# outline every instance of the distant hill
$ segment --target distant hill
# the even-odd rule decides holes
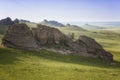
[[[12,25],[16,23],[16,20],[15,22],[13,21],[12,20],[10,17],[6,17],[8,18],[2,19],[0,21],[0,25]]]
[[[32,22],[28,20],[21,19],[17,19],[17,18],[14,20],[13,21],[10,17],[6,17],[8,18],[2,19],[0,21],[0,34],[4,34],[8,27],[8,26],[13,25],[17,23],[23,23],[27,24],[30,28],[34,28],[37,27],[37,23]],[[52,20],[52,21],[45,20],[39,23],[40,24],[45,25],[50,27],[61,28],[63,29],[61,30],[65,29],[66,30],[72,30],[83,31],[87,31],[85,29],[81,28],[81,27],[76,25],[66,24],[66,25],[61,23],[57,21]]]
[[[19,19],[18,18],[19,22],[19,23],[23,23],[30,22],[29,20]]]
[[[81,27],[76,25],[66,24],[66,25],[65,29],[72,30],[83,31],[87,31],[85,29],[81,28]]]
[[[80,26],[68,24],[65,25],[57,21],[51,21],[45,20],[41,22],[40,23],[40,24],[48,26],[53,27],[59,28],[67,30],[73,30],[82,31],[86,31],[86,30],[80,27]]]
[[[29,21],[30,20],[19,19],[15,19],[14,22],[23,23],[27,24],[30,28],[32,28],[37,27],[37,23]]]
[[[29,26],[31,27],[31,24],[33,26],[32,22],[28,21],[29,20],[17,19],[17,18],[14,20],[13,20],[9,17],[5,18],[0,20],[0,34],[4,34],[8,27],[9,26],[19,23],[25,23]]]
[[[84,24],[86,25],[82,25],[81,27],[87,30],[93,30],[102,29],[106,29],[106,27],[94,26],[96,25]]]
[[[38,25],[35,23],[31,22],[27,20],[21,19],[17,19],[17,18],[14,20],[13,20],[9,17],[5,18],[0,20],[0,34],[4,34],[8,27],[9,26],[19,23],[23,23],[27,24],[30,28],[36,27]]]
[[[65,27],[65,25],[59,22],[55,21],[49,21],[45,19],[44,21],[40,22],[40,24],[53,27]]]
[[[9,17],[8,17],[4,19],[1,19],[0,22],[0,34],[4,34],[8,27],[9,26],[17,23],[17,20],[11,21],[13,20]]]

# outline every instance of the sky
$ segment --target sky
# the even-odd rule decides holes
[[[29,20],[35,22],[39,22],[43,20],[43,19],[54,20],[60,21],[63,22],[67,22],[84,21],[116,21],[120,21],[120,0],[0,0],[0,19],[8,17],[11,17],[13,19],[17,18],[20,19],[24,19]]]

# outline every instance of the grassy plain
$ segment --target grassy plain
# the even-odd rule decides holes
[[[32,51],[25,51],[12,49],[4,48],[0,48],[0,80],[120,80],[120,34],[115,32],[109,31],[83,31],[73,30],[59,29],[66,34],[71,33],[75,33],[75,38],[76,40],[79,36],[80,35],[85,35],[89,36],[93,38],[101,44],[105,49],[109,51],[114,55],[114,60],[117,61],[113,63],[101,61],[97,59],[91,58],[82,57],[78,56],[66,55],[58,54],[53,52],[45,51],[47,50],[42,50],[38,52]]]

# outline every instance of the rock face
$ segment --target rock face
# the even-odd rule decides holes
[[[89,37],[85,36],[80,36],[80,38],[75,42],[79,45],[84,45],[80,47],[83,47],[82,51],[83,50],[85,53],[86,51],[88,55],[94,57],[104,60],[108,60],[112,61],[113,59],[113,55],[103,49],[101,45],[99,44],[93,39]]]
[[[110,53],[105,51],[100,44],[98,44],[95,40],[91,38],[86,36],[82,36],[77,40],[75,42],[71,39],[58,30],[59,29],[49,27],[47,26],[42,25],[38,25],[38,27],[32,30],[34,36],[38,42],[40,47],[41,46],[54,45],[52,44],[58,45],[62,47],[63,47],[61,51],[62,52],[66,51],[67,53],[69,49],[69,53],[67,54],[77,55],[91,57],[99,58],[103,60],[108,60],[112,61],[113,59],[112,53],[111,55]],[[59,53],[58,49],[56,52],[58,51]]]
[[[39,50],[39,48],[41,48],[53,51],[64,54],[69,54],[82,56],[98,58],[104,60],[109,61],[113,61],[113,55],[103,49],[101,45],[99,44],[93,39],[89,37],[85,36],[81,36],[78,40],[74,41],[70,38],[58,30],[58,29],[42,25],[38,25],[38,27],[31,30],[26,26],[28,25],[22,24],[16,24],[16,25],[9,27],[3,39],[3,42],[2,42],[5,47],[20,49],[27,50]],[[55,46],[59,46],[60,47],[55,47]]]
[[[54,44],[61,45],[65,45],[67,42],[68,37],[67,37],[61,32],[57,29],[55,28],[50,27],[43,25],[38,25],[38,27],[33,29],[32,30],[34,36],[38,42],[41,47],[42,44],[42,46],[46,45],[44,46],[48,45],[52,45]]]
[[[27,26],[26,24],[15,24],[17,25],[10,26],[7,31],[5,35],[5,37],[4,35],[2,42],[3,40],[2,44],[6,47],[19,49],[28,50],[38,50],[39,49],[37,43],[36,45],[36,41],[33,36],[31,31]]]

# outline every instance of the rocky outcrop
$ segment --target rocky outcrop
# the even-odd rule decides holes
[[[38,27],[31,30],[26,26],[28,25],[22,24],[19,24],[9,27],[6,33],[6,34],[3,39],[3,42],[2,42],[5,47],[20,49],[27,50],[39,50],[39,48],[45,49],[56,52],[63,54],[68,54],[82,56],[98,58],[104,60],[109,61],[113,61],[113,55],[103,49],[101,45],[99,44],[93,39],[89,37],[85,36],[81,36],[78,40],[74,41],[70,38],[58,30],[58,29],[42,25],[38,25]]]
[[[111,54],[103,49],[101,45],[97,43],[94,39],[91,38],[86,36],[81,36],[78,40],[74,41],[76,42],[72,41],[72,39],[65,35],[57,29],[56,28],[52,28],[47,26],[42,25],[38,25],[38,27],[33,29],[32,31],[34,36],[35,37],[39,44],[39,46],[44,47],[42,46],[47,47],[49,44],[50,48],[48,49],[49,51],[51,47],[51,51],[59,52],[66,52],[67,55],[68,54],[77,55],[81,56],[85,56],[90,57],[99,58],[103,60],[108,60],[112,61],[113,59],[113,58],[112,54]],[[56,50],[52,48],[56,45],[59,45],[60,46],[58,50],[57,48]],[[64,54],[66,54],[64,53],[62,53]]]
[[[18,49],[29,50],[39,50],[38,45],[37,46],[36,41],[33,36],[31,31],[27,26],[26,24],[15,24],[17,25],[10,26],[7,31],[4,37],[3,36],[2,44],[6,47]]]
[[[7,18],[0,20],[0,25],[13,25],[14,24],[14,20],[13,22],[10,17],[7,17]]]
[[[33,28],[32,31],[34,36],[38,42],[40,46],[42,45],[43,46],[50,45],[48,46],[56,44],[59,45],[66,45],[67,41],[68,41],[68,37],[66,36],[61,32],[57,29],[55,28],[50,27],[43,25],[38,25],[38,27],[37,28]]]
[[[99,44],[93,39],[89,37],[85,36],[80,36],[80,38],[75,42],[82,47],[84,48],[82,50],[88,54],[84,55],[86,56],[86,55],[98,58],[104,60],[108,60],[112,61],[113,59],[113,55],[110,53],[104,50],[100,44]],[[82,45],[84,46],[81,46]]]
[[[72,30],[81,31],[88,31],[86,30],[80,26],[68,24],[67,23],[65,28],[68,30]]]

